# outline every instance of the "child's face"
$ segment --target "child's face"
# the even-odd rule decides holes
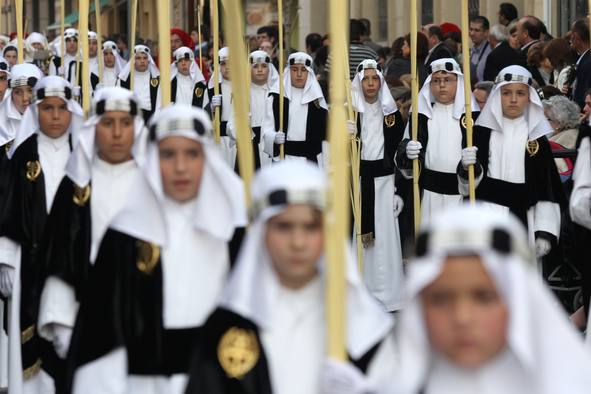
[[[528,85],[521,83],[511,83],[501,87],[501,99],[503,115],[509,119],[515,119],[522,116],[530,102],[529,88]]]
[[[448,73],[444,71],[438,71],[433,74],[430,83],[431,92],[437,102],[446,105],[453,103],[455,101],[457,85],[457,75],[452,73]]]
[[[462,368],[478,368],[501,352],[506,345],[509,314],[504,300],[499,296],[492,279],[478,256],[463,256],[461,257],[448,257],[440,276],[423,290],[421,294],[425,320],[431,346],[450,361]]]

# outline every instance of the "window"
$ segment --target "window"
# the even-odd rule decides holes
[[[565,35],[570,29],[572,22],[582,17],[585,17],[588,13],[588,0],[563,0],[559,1],[558,14],[558,35],[561,36]]]

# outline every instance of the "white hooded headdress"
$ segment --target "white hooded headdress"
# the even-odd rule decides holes
[[[374,69],[379,77],[381,82],[379,94],[379,99],[382,109],[384,115],[388,115],[397,111],[397,106],[394,99],[391,94],[380,67],[376,61],[372,59],[366,59],[359,64],[357,71],[353,80],[351,90],[353,106],[356,111],[360,113],[365,113],[365,99],[362,87],[362,82],[365,77],[365,70],[370,69]]]
[[[178,73],[177,62],[183,59],[187,59],[191,60],[190,73],[191,79],[196,83],[201,81],[205,83],[205,79],[200,69],[195,61],[194,55],[193,51],[189,48],[183,46],[174,51],[173,55],[174,61],[171,66],[171,81]]]
[[[444,58],[433,61],[430,66],[430,74],[425,81],[419,93],[418,112],[431,119],[433,110],[432,105],[435,100],[431,92],[431,80],[434,73],[442,71],[457,75],[457,81],[456,94],[454,102],[453,117],[458,121],[465,112],[464,76],[460,69],[460,67],[454,59],[448,58]],[[473,110],[479,108],[477,103],[471,94],[472,101],[471,106]]]
[[[212,136],[212,124],[208,114],[200,108],[179,104],[173,104],[164,108],[150,120],[149,139],[145,161],[142,166],[142,176],[137,179],[133,187],[134,192],[112,223],[112,228],[143,240],[147,240],[160,245],[166,245],[168,241],[163,208],[165,198],[160,171],[160,164],[158,142],[168,137],[183,137],[202,143],[205,153],[205,163],[198,195],[192,202],[193,206],[191,220],[194,229],[202,231],[215,238],[229,241],[237,227],[244,227],[247,223],[243,185],[240,179],[222,158]]]
[[[269,55],[265,52],[260,50],[256,50],[249,54],[249,62],[253,68],[257,64],[265,63],[269,68],[269,73],[267,83],[270,92],[277,93],[279,92],[279,74],[277,70],[273,64]]]
[[[25,112],[19,129],[15,137],[14,142],[7,155],[11,159],[18,147],[32,135],[41,132],[39,123],[38,106],[45,97],[57,97],[63,100],[67,105],[68,111],[72,113],[71,121],[67,131],[72,137],[74,147],[77,142],[77,133],[84,120],[84,113],[81,107],[73,98],[71,84],[63,78],[58,76],[46,76],[38,81],[33,89],[34,101],[30,104]]]
[[[509,311],[506,348],[519,366],[519,371],[488,370],[486,364],[479,368],[479,373],[492,373],[500,376],[487,376],[493,381],[508,378],[511,373],[525,373],[526,377],[520,376],[531,388],[528,392],[546,394],[563,392],[567,386],[569,393],[587,393],[591,384],[591,358],[584,348],[580,338],[537,273],[534,255],[529,246],[527,234],[522,224],[513,216],[503,215],[481,204],[471,206],[466,204],[440,213],[417,239],[417,258],[409,265],[407,289],[410,299],[400,318],[396,331],[400,362],[399,378],[393,381],[399,388],[391,392],[402,393],[416,393],[425,388],[436,353],[431,347],[424,318],[421,292],[438,277],[443,269],[448,256],[478,255]],[[454,382],[449,380],[450,386],[454,388]]]
[[[518,83],[528,86],[530,103],[526,109],[524,115],[528,125],[528,135],[530,140],[534,140],[543,136],[554,132],[545,115],[542,103],[536,91],[532,85],[532,74],[527,70],[520,66],[509,66],[500,71],[495,80],[495,86],[491,92],[486,104],[477,120],[476,125],[482,126],[493,130],[500,131],[504,130],[503,123],[503,113],[501,101],[501,88],[506,85]]]
[[[281,285],[272,265],[265,243],[265,232],[267,221],[284,210],[291,204],[306,204],[323,211],[325,206],[326,180],[322,171],[317,167],[307,162],[295,161],[284,161],[276,165],[265,167],[257,173],[252,184],[253,212],[255,218],[243,243],[235,268],[223,293],[220,306],[230,310],[254,322],[262,329],[268,328],[278,291]],[[393,323],[380,304],[369,294],[358,273],[357,269],[351,256],[347,255],[346,277],[347,283],[347,350],[354,359],[358,359],[381,340],[391,328]],[[321,258],[318,262],[319,273],[323,276],[325,260]]]
[[[147,130],[144,125],[143,118],[136,97],[133,92],[123,88],[117,87],[106,87],[97,91],[93,98],[93,114],[84,124],[78,132],[78,142],[73,151],[66,165],[66,175],[75,183],[80,187],[86,186],[91,179],[92,163],[97,152],[95,145],[95,129],[97,124],[105,113],[111,111],[121,111],[131,113],[134,117],[134,141],[132,149],[132,155],[139,167],[142,164],[145,156],[145,151],[147,140]]]
[[[318,100],[319,106],[327,110],[328,110],[328,106],[324,97],[323,92],[312,68],[313,60],[308,54],[301,52],[297,52],[290,55],[286,66],[284,70],[284,96],[290,100],[292,99],[292,88],[290,70],[290,66],[297,64],[303,64],[308,72],[306,84],[303,89],[302,99],[301,104],[307,104],[316,100]]]
[[[143,45],[136,45],[134,48],[134,57],[140,54],[144,54],[148,56],[149,63],[149,67],[148,69],[152,77],[156,77],[160,75],[159,69],[157,67],[151,55],[151,51],[147,46]],[[135,65],[135,59],[133,58],[128,61],[119,74],[119,79],[123,81],[127,80],[130,73],[131,67]]]

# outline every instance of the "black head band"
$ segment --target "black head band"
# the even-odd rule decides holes
[[[42,100],[47,97],[54,97],[57,95],[46,95],[46,89],[44,88],[40,88],[36,93],[37,100]],[[69,87],[65,87],[63,91],[64,95],[64,97],[69,101],[72,97],[72,92],[70,88]]]
[[[201,136],[205,135],[206,133],[205,129],[202,123],[199,120],[195,119],[193,121],[193,128],[198,135]],[[157,130],[159,125],[156,123],[150,127],[149,132],[149,137],[150,141],[155,141],[157,137]],[[179,120],[172,120],[166,123],[168,124],[162,126],[162,127],[166,126],[166,129],[170,130],[174,130],[179,128]]]
[[[100,100],[96,105],[95,113],[98,115],[102,115],[109,110],[106,109],[106,108],[108,100]],[[136,116],[138,113],[138,109],[137,104],[134,100],[130,100],[128,101],[129,105],[129,111],[128,111],[132,116]],[[121,111],[125,111],[122,108]]]

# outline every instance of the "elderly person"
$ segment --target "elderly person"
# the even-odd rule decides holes
[[[567,149],[575,149],[578,135],[579,119],[579,109],[577,104],[563,96],[553,96],[548,99],[543,101],[544,111],[547,118],[554,131],[553,135],[548,138],[553,151],[559,151]],[[573,168],[573,163],[571,159],[556,158],[555,161],[563,183],[570,178]]]

